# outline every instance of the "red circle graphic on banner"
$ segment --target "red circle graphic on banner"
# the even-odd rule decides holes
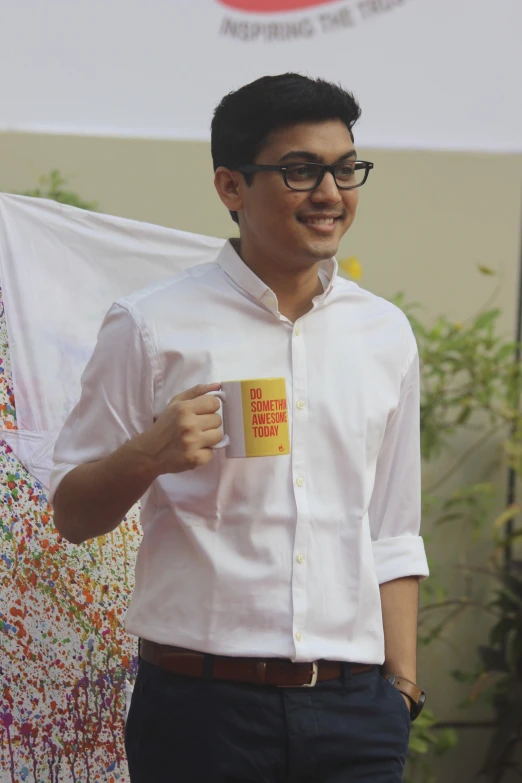
[[[322,5],[338,1],[336,0],[217,0],[222,4],[234,9],[254,13],[272,13],[302,10],[309,7]]]

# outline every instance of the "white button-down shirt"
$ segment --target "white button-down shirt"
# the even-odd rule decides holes
[[[101,459],[150,426],[173,396],[197,384],[244,378],[285,377],[287,386],[292,453],[275,457],[231,459],[218,449],[209,464],[187,472],[160,476],[143,497],[141,515],[143,537],[137,557],[135,590],[125,619],[128,632],[151,640],[222,655],[284,657],[303,662],[322,658],[380,664],[385,660],[379,584],[400,577],[428,574],[420,526],[419,384],[417,346],[407,319],[396,306],[337,276],[335,259],[320,265],[324,292],[313,300],[313,308],[294,324],[278,312],[277,297],[242,261],[228,242],[215,263],[203,264],[116,302],[104,320],[94,353],[83,376],[81,399],[66,422],[56,445],[51,498],[62,478],[77,465]]]

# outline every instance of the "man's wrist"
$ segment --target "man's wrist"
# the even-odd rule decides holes
[[[408,707],[412,720],[415,720],[423,709],[426,699],[426,695],[413,679],[411,680],[402,676],[391,673],[383,673],[383,677],[389,681],[402,695]]]
[[[399,678],[411,683],[416,684],[417,680],[416,668],[404,666],[399,666],[393,667],[385,664],[381,668],[381,672],[382,676],[389,676],[393,675],[395,678]]]
[[[151,483],[159,477],[163,472],[162,467],[159,461],[156,457],[150,440],[150,436],[148,432],[144,432],[134,438],[126,444],[129,457],[133,462],[137,475]]]

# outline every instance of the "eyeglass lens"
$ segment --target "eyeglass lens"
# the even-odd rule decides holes
[[[289,165],[286,169],[286,176],[288,184],[294,189],[310,189],[316,186],[321,176],[322,168],[321,164],[309,163],[298,163]],[[352,161],[345,161],[338,164],[335,168],[335,180],[340,187],[355,187],[361,185],[365,178],[366,174],[366,168],[358,162]]]

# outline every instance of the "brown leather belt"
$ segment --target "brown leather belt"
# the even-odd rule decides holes
[[[270,685],[281,687],[312,687],[318,682],[335,679],[341,677],[344,665],[348,667],[352,675],[371,670],[374,665],[352,663],[346,664],[337,661],[321,660],[309,663],[294,662],[284,659],[273,659],[243,658],[223,656],[210,656],[194,651],[141,639],[140,656],[146,661],[172,673],[189,677],[200,678],[207,674],[206,662],[210,664],[209,674],[211,678],[253,684],[260,686]]]

